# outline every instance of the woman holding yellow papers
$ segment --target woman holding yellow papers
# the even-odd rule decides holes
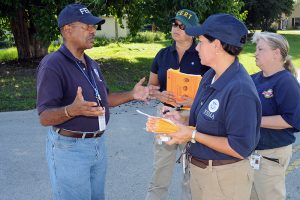
[[[177,132],[170,134],[172,138],[167,144],[171,145],[189,142],[187,149],[189,164],[191,193],[193,200],[202,199],[216,200],[217,199],[246,200],[250,198],[252,184],[253,182],[253,170],[250,165],[248,158],[257,145],[259,138],[259,132],[261,120],[261,104],[254,84],[250,77],[244,68],[239,62],[237,56],[241,52],[243,44],[245,44],[248,31],[244,24],[233,16],[228,14],[215,14],[206,19],[204,23],[200,26],[187,28],[186,33],[199,38],[199,42],[196,48],[201,59],[201,63],[212,67],[203,77],[190,112],[189,120],[184,121],[177,111],[169,112],[164,115],[175,122],[179,128]],[[147,129],[152,132],[153,126],[153,119],[150,119],[147,123]],[[197,127],[194,131],[190,126]]]
[[[160,93],[155,97],[162,102],[170,102],[178,103],[185,107],[189,107],[193,103],[191,99],[183,97],[183,101],[177,102],[176,101],[174,94],[166,91],[167,70],[171,68],[174,69],[179,69],[181,72],[189,74],[203,75],[208,69],[208,67],[201,65],[197,52],[195,49],[196,45],[195,40],[190,36],[186,35],[185,28],[197,25],[198,23],[198,17],[194,12],[183,8],[182,10],[178,11],[175,17],[171,20],[172,24],[171,34],[174,41],[172,45],[160,50],[156,56],[152,64],[149,80],[149,85],[153,85],[160,86]],[[154,169],[146,197],[147,200],[157,200],[166,199],[168,190],[172,176],[176,160],[176,152],[179,147],[180,146],[176,144],[169,146],[163,143],[159,144],[155,141],[154,156]],[[188,181],[188,177],[184,177],[186,178],[183,184],[182,200],[190,200],[190,191]]]

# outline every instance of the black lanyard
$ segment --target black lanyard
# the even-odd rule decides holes
[[[82,73],[93,89],[95,94],[96,99],[98,103],[98,105],[101,105],[99,106],[104,107],[102,103],[100,94],[95,80],[93,73],[92,67],[90,67],[91,69],[90,74],[92,79],[92,83],[91,81],[84,71],[83,70],[78,64],[79,63],[75,62],[76,64],[76,68],[78,68]]]

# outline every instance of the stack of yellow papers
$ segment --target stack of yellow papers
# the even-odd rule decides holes
[[[160,134],[169,134],[174,133],[178,131],[179,131],[179,127],[173,122],[170,120],[165,118],[152,116],[142,112],[138,110],[135,110],[139,113],[151,118],[153,124],[152,128],[154,128],[151,130],[147,130],[147,131]],[[190,128],[195,129],[195,127],[190,126]]]
[[[164,118],[158,117],[156,118],[154,118],[154,122],[155,122],[154,126],[154,130],[152,130],[152,132],[162,134],[168,134],[177,132],[179,129],[179,127],[170,120]]]

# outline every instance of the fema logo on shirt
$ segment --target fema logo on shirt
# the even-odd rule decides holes
[[[209,103],[208,108],[209,109],[205,109],[203,113],[205,115],[211,119],[214,119],[214,115],[215,117],[214,113],[218,110],[219,106],[219,101],[216,99],[214,99]]]
[[[219,101],[216,99],[214,99],[209,103],[208,107],[209,111],[213,113],[217,111],[219,107]]]

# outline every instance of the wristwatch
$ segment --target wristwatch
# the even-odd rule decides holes
[[[195,130],[192,131],[192,134],[191,143],[196,143],[195,137],[197,132],[196,128]]]

